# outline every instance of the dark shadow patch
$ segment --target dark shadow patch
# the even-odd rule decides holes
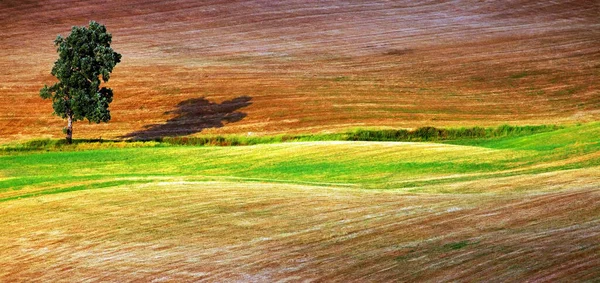
[[[406,48],[404,49],[391,49],[385,52],[385,55],[396,56],[400,56],[412,53],[414,52],[414,49]]]
[[[176,114],[176,116],[168,120],[163,124],[146,125],[143,130],[136,131],[120,137],[141,140],[155,139],[164,137],[183,136],[200,132],[205,129],[210,128],[220,128],[224,126],[224,123],[231,123],[240,121],[248,115],[238,110],[251,104],[251,97],[247,96],[242,96],[231,100],[220,103],[213,103],[204,98],[197,98],[186,100],[178,104],[176,109],[165,113],[166,114]]]

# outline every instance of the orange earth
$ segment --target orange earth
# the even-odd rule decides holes
[[[132,138],[148,135],[248,134],[315,133],[370,127],[460,126],[514,124],[575,123],[600,119],[600,1],[326,1],[199,1],[187,0],[165,1],[100,1],[62,0],[40,1],[5,0],[0,2],[1,53],[0,65],[0,142],[46,137],[59,138],[66,122],[52,115],[51,103],[39,98],[40,87],[55,80],[49,73],[57,56],[52,42],[58,34],[67,35],[72,25],[86,25],[91,19],[105,24],[113,36],[113,47],[124,59],[115,69],[108,84],[116,94],[111,106],[112,120],[107,124],[75,123],[74,138]]]

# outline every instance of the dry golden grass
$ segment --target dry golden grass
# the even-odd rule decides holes
[[[336,131],[354,127],[397,127],[554,123],[596,120],[600,117],[600,95],[598,85],[600,70],[598,2],[593,0],[540,2],[521,1],[485,2],[460,1],[444,2],[380,1],[326,2],[287,1],[283,3],[239,1],[105,1],[98,3],[77,0],[53,1],[1,1],[0,8],[1,47],[0,66],[0,141],[60,136],[64,122],[52,116],[50,102],[41,100],[37,94],[42,85],[53,81],[49,73],[56,56],[52,42],[57,34],[67,34],[72,25],[83,25],[93,19],[105,24],[114,37],[113,47],[124,55],[123,62],[116,68],[109,84],[115,91],[115,100],[111,107],[113,118],[109,124],[89,125],[84,122],[75,124],[75,138],[116,138],[174,118],[172,112],[180,102],[202,97],[215,104],[245,96],[251,97],[250,105],[234,110],[247,116],[230,124],[209,113],[219,108],[206,109],[207,115],[188,119],[204,133],[271,133]]]
[[[516,176],[492,178],[483,180],[469,181],[459,181],[446,184],[439,184],[422,186],[414,190],[424,193],[436,193],[477,194],[481,193],[492,194],[507,194],[540,193],[553,192],[576,187],[582,189],[597,189],[599,185],[597,180],[600,180],[600,167],[593,167],[591,168],[555,171],[545,173],[531,174],[524,174]]]
[[[55,280],[80,281],[196,281],[275,281],[279,280],[340,281],[494,281],[517,280],[521,281],[592,280],[599,276],[600,231],[599,224],[600,192],[597,187],[579,188],[579,184],[546,191],[545,185],[538,186],[541,192],[521,195],[489,194],[482,195],[418,194],[265,183],[165,181],[161,183],[125,186],[36,197],[4,203],[0,208],[0,279],[4,281]]]

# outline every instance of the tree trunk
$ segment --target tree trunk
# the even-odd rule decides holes
[[[67,114],[68,124],[66,130],[66,140],[68,144],[71,144],[72,142],[72,125],[73,123],[72,116],[70,113],[68,116]]]

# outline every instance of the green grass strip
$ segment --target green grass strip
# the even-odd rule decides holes
[[[151,181],[145,180],[118,180],[116,181],[111,181],[96,183],[81,185],[64,188],[33,192],[35,193],[28,193],[20,195],[3,198],[0,198],[0,202],[4,202],[18,199],[22,199],[40,196],[45,195],[49,195],[70,192],[85,190],[105,188],[123,185],[128,184],[143,183],[147,183]]]
[[[556,125],[518,126],[502,125],[498,127],[445,128],[423,127],[414,130],[398,129],[357,129],[343,133],[264,136],[241,136],[237,135],[221,136],[177,137],[166,137],[147,140],[114,140],[80,139],[73,140],[73,144],[67,144],[64,139],[35,139],[23,143],[9,144],[0,147],[0,154],[6,154],[36,151],[69,151],[116,148],[158,147],[181,146],[240,146],[289,142],[324,141],[399,141],[418,142],[461,141],[466,144],[471,140],[482,140],[525,136],[554,131],[565,128]]]

